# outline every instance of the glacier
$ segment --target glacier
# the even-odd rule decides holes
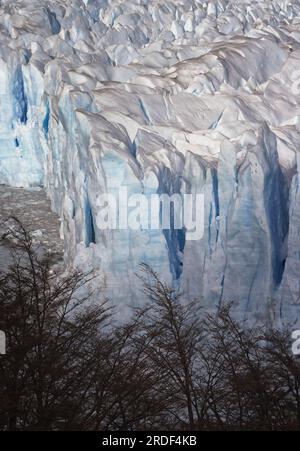
[[[124,315],[128,304],[138,305],[144,301],[136,275],[141,261],[151,265],[160,275],[190,298],[197,298],[206,311],[215,310],[225,302],[233,301],[240,317],[286,324],[300,322],[300,195],[299,191],[300,139],[300,1],[296,0],[148,0],[2,0],[0,6],[0,184],[16,187],[45,187],[52,209],[61,219],[61,236],[64,241],[66,263],[95,271],[99,275],[103,292],[117,303]],[[167,193],[202,192],[205,197],[205,233],[200,241],[185,240],[185,231],[141,230],[100,230],[97,226],[97,195],[116,191],[125,186],[129,193]]]

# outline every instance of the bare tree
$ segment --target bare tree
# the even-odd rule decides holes
[[[276,408],[273,417],[274,429],[281,429],[300,430],[300,362],[299,357],[294,356],[291,351],[291,339],[289,330],[270,330],[265,335],[266,346],[264,355],[270,369],[271,378],[269,383],[272,385],[274,396],[276,396]]]
[[[140,332],[135,339],[136,346],[143,346],[144,352],[151,365],[158,370],[164,383],[165,396],[169,401],[169,414],[175,427],[179,426],[193,429],[195,425],[201,418],[201,410],[195,382],[198,368],[198,351],[201,341],[201,321],[197,302],[183,303],[181,299],[181,294],[164,283],[154,271],[148,265],[142,265],[142,279],[144,283],[144,291],[149,300],[149,304],[143,309],[138,309],[137,313],[141,322]]]
[[[161,424],[159,420],[166,404],[166,396],[161,378],[161,373],[157,367],[153,366],[147,358],[145,348],[145,343],[140,341],[137,345],[137,338],[140,332],[139,318],[134,318],[130,323],[115,327],[110,341],[111,349],[107,354],[104,365],[106,374],[103,378],[103,366],[101,367],[96,386],[97,418],[96,429],[115,430],[149,430],[156,429]],[[103,352],[101,348],[100,354],[103,363]]]
[[[64,277],[58,277],[51,272],[51,260],[45,255],[41,255],[35,250],[31,236],[23,226],[16,220],[16,226],[7,233],[4,238],[11,248],[12,262],[8,270],[0,274],[0,328],[6,332],[7,342],[7,354],[0,359],[0,423],[2,429],[12,430],[29,428],[40,429],[70,428],[79,426],[87,398],[88,389],[92,382],[93,374],[92,368],[95,358],[95,341],[101,341],[101,330],[105,325],[109,317],[109,312],[106,304],[99,302],[98,306],[88,304],[90,295],[88,290],[83,294],[93,276],[76,271]]]

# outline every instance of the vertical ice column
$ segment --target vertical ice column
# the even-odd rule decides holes
[[[298,151],[297,156],[297,172],[294,176],[291,185],[289,206],[289,221],[288,250],[284,273],[277,299],[279,298],[279,303],[276,302],[277,308],[275,312],[274,311],[276,319],[279,323],[284,320],[285,324],[296,323],[298,327],[300,324],[300,320],[298,315],[300,302],[300,282],[299,278],[300,270],[300,195],[300,154]]]
[[[16,186],[28,187],[29,186],[39,186],[43,184],[43,165],[41,148],[39,138],[38,117],[38,113],[43,85],[42,78],[38,72],[30,65],[23,65],[18,59],[11,57],[8,62],[1,62],[0,79],[0,183]]]

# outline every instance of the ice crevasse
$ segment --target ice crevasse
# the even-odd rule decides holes
[[[104,292],[121,306],[143,302],[135,275],[141,262],[146,262],[189,297],[199,299],[206,311],[216,309],[225,302],[235,301],[237,315],[282,323],[297,322],[300,311],[300,202],[298,165],[300,153],[300,1],[196,0],[2,0],[0,6],[0,183],[20,187],[44,186],[51,200],[52,208],[60,216],[67,264],[78,264],[100,273]],[[130,193],[165,193],[202,192],[205,200],[204,236],[201,240],[187,241],[184,230],[100,230],[97,225],[98,193],[117,192],[121,186]]]

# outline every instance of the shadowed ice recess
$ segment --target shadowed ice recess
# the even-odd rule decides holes
[[[148,263],[166,280],[192,298],[197,298],[206,310],[214,310],[225,302],[234,301],[236,314],[242,318],[280,324],[297,323],[300,319],[300,201],[298,168],[300,143],[299,129],[300,101],[300,1],[216,0],[148,0],[3,0],[0,5],[0,184],[22,188],[45,187],[52,209],[61,218],[61,234],[64,240],[66,264],[93,270],[100,277],[94,281],[103,287],[102,295],[107,295],[126,312],[126,304],[139,304],[144,301],[136,275],[141,262]],[[130,194],[146,194],[203,193],[205,197],[205,231],[202,240],[187,241],[185,230],[100,230],[97,225],[98,195],[107,192],[116,193],[125,186]]]

